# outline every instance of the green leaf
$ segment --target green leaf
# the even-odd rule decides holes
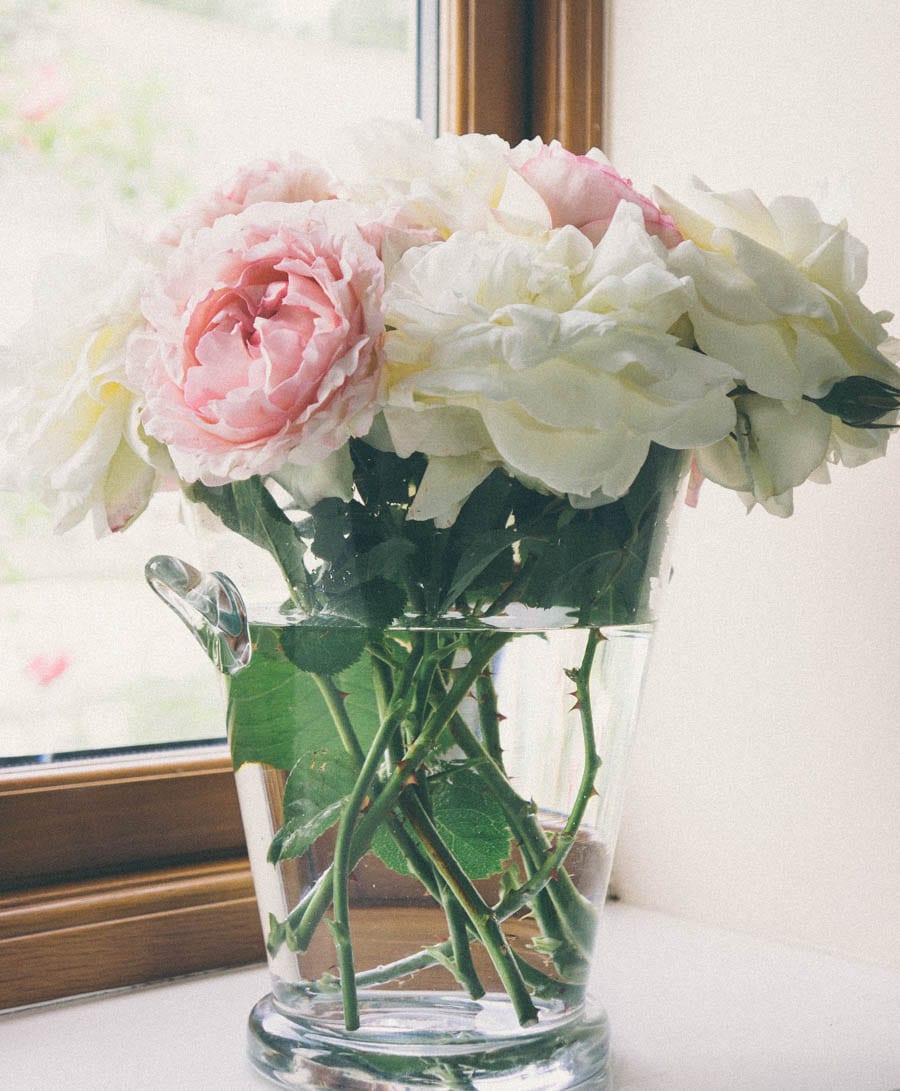
[[[322,582],[323,589],[327,594],[343,593],[363,584],[378,580],[401,582],[405,576],[408,562],[416,547],[413,543],[403,538],[393,537],[374,546],[366,552],[353,555],[339,566],[335,565],[327,573]]]
[[[229,528],[267,551],[279,562],[291,586],[303,595],[309,579],[303,560],[306,547],[293,524],[279,507],[260,477],[253,478],[218,487],[205,486],[199,483],[188,486],[184,490],[188,500],[204,504]]]
[[[274,864],[283,859],[302,855],[322,834],[339,820],[342,808],[354,785],[356,772],[353,762],[345,752],[333,748],[329,750],[315,750],[300,756],[289,775],[284,790],[284,821],[280,830],[276,833],[269,850],[269,861]]]
[[[350,446],[361,496],[367,507],[378,509],[390,505],[407,509],[423,474],[427,463],[425,457],[419,454],[414,454],[408,458],[402,458],[393,452],[379,450],[360,440],[350,440]]]
[[[377,830],[370,847],[370,851],[388,867],[399,874],[406,875],[411,874],[403,853],[386,827],[382,826]]]
[[[482,533],[470,541],[461,556],[455,570],[441,609],[445,612],[463,594],[496,558],[506,551],[511,551],[512,544],[520,538],[520,532],[512,528]]]
[[[514,479],[502,469],[495,469],[473,491],[466,499],[450,531],[457,553],[461,547],[458,543],[463,543],[481,533],[495,529],[501,529],[506,525],[511,508],[511,499],[514,487]]]
[[[381,630],[387,628],[403,613],[406,602],[405,592],[399,585],[386,579],[376,578],[354,587],[346,593],[330,596],[327,600],[327,607],[331,613],[354,620],[358,624],[369,629]]]
[[[228,725],[234,769],[248,762],[258,762],[286,771],[291,770],[301,755],[317,750],[336,750],[338,735],[331,715],[314,676],[295,667],[280,651],[281,629],[253,627],[254,652],[249,666],[228,679]],[[345,694],[344,706],[363,749],[367,748],[376,733],[379,722],[369,662],[366,656],[336,676],[336,688]]]
[[[600,508],[578,511],[571,517],[560,519],[560,525],[548,540],[523,542],[523,555],[531,571],[525,604],[539,607],[569,606],[581,609],[589,607],[598,591],[614,576],[623,559],[625,548],[632,531],[631,524],[615,504]]]
[[[303,560],[307,548],[293,525],[258,478],[232,484],[236,506],[242,526],[241,533],[268,551],[280,565],[292,587],[304,598],[310,581]]]
[[[432,788],[432,800],[435,826],[467,875],[473,879],[487,878],[499,872],[510,851],[510,833],[500,803],[478,774],[477,767],[462,765],[436,778]]]
[[[620,502],[627,513],[633,525],[637,526],[649,517],[654,521],[659,510],[667,511],[674,499],[679,481],[679,472],[685,465],[685,452],[660,446],[656,444],[651,444],[646,461],[630,489]]]
[[[510,833],[500,804],[478,773],[476,765],[446,766],[428,779],[434,824],[447,846],[468,876],[473,879],[487,878],[499,873],[510,854]],[[372,844],[372,851],[389,867],[402,874],[409,873],[402,854],[386,831],[380,830]]]
[[[288,934],[285,924],[278,919],[275,915],[270,913],[268,919],[267,949],[272,956],[276,955],[286,940]]]
[[[342,618],[329,618],[325,623],[320,617],[314,617],[284,628],[281,641],[285,656],[298,670],[332,676],[348,668],[359,659],[366,645],[367,631],[359,625]]]
[[[329,498],[321,501],[313,507],[311,514],[315,529],[315,533],[311,547],[313,553],[322,560],[333,561],[345,555],[350,547],[349,542],[351,529],[349,505],[336,498]]]

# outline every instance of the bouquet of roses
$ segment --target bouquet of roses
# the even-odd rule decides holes
[[[358,177],[345,182],[305,157],[253,165],[141,241],[111,251],[66,307],[49,305],[36,343],[17,342],[6,430],[7,483],[40,488],[64,529],[91,514],[100,530],[121,531],[142,513],[154,491],[174,485],[228,528],[271,554],[284,577],[283,606],[272,625],[248,628],[229,584],[217,584],[220,610],[205,638],[232,677],[229,702],[234,762],[259,761],[284,771],[284,822],[269,850],[273,863],[300,856],[329,829],[336,837],[333,863],[270,930],[270,948],[302,950],[329,911],[347,1025],[357,1023],[348,877],[367,851],[415,877],[447,914],[449,940],[380,975],[381,981],[439,961],[480,996],[469,947],[483,945],[523,1024],[535,1017],[531,996],[566,995],[583,980],[594,912],[568,877],[564,863],[593,790],[597,766],[588,678],[603,628],[642,620],[644,576],[686,452],[693,452],[694,484],[706,477],[779,515],[791,514],[793,489],[808,479],[826,480],[829,462],[855,466],[883,454],[900,396],[900,373],[886,354],[885,313],[872,314],[858,299],[866,274],[866,249],[841,226],[825,223],[808,200],[783,197],[766,206],[750,190],[719,195],[697,185],[688,202],[638,193],[596,150],[583,157],[537,139],[513,147],[490,135],[426,137],[421,130],[383,126],[362,140]],[[567,822],[550,838],[505,777],[489,663],[515,633],[503,623],[514,606],[562,612],[589,632],[581,661],[569,668],[585,739],[584,772]],[[481,783],[501,833],[495,859],[467,862],[452,847],[454,777],[461,792]],[[328,730],[299,741],[274,684],[287,678],[327,711]],[[502,923],[527,909],[540,925],[539,966],[505,943]],[[165,594],[188,595],[202,583],[194,570],[159,560],[150,576]],[[501,874],[501,892],[491,905],[471,880]],[[368,686],[374,717],[352,711],[361,686]],[[477,725],[461,709],[471,690],[479,696]],[[248,711],[260,693],[269,695],[264,720]],[[510,840],[518,846],[518,865],[507,862]]]

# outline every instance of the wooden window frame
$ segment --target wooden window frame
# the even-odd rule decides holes
[[[442,129],[457,132],[498,133],[512,143],[535,135],[558,140],[569,150],[579,154],[602,144],[604,57],[604,0],[448,0],[441,4],[441,53],[443,78],[440,116]]]
[[[6,770],[0,778],[0,965],[0,1008],[9,1008],[210,969],[242,965],[266,958],[245,848],[232,770],[226,748],[218,746],[152,758],[109,758]]]
[[[158,758],[119,758],[5,770],[0,780],[0,1009],[263,960],[265,953],[242,834],[235,785],[226,748],[199,748]],[[603,0],[442,0],[440,7],[440,125],[443,130],[495,132],[512,142],[534,135],[557,139],[576,153],[601,144]]]

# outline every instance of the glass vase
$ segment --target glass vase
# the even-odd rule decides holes
[[[665,549],[682,461],[674,455],[661,466],[648,503],[626,521],[613,504],[596,525],[642,529],[621,542],[587,614],[569,604],[534,606],[535,595],[504,599],[491,611],[426,616],[409,611],[388,625],[299,611],[294,604],[246,602],[231,578],[161,556],[148,564],[149,582],[196,634],[227,679],[227,722],[248,849],[272,974],[272,991],[255,1006],[249,1019],[249,1053],[254,1066],[282,1086],[392,1091],[420,1088],[551,1091],[608,1087],[609,1026],[593,981],[597,919],[606,894],[619,818],[626,761],[667,561]],[[260,572],[253,555],[212,561],[248,580]],[[232,545],[235,535],[213,536],[215,546]]]

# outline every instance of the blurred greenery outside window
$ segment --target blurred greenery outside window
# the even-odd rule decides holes
[[[372,116],[412,118],[416,110],[415,0],[0,0],[0,199],[7,213],[0,225],[4,261],[0,274],[0,338],[14,348],[16,330],[30,319],[34,286],[53,271],[57,255],[95,253],[108,229],[163,215],[194,192],[216,185],[243,162],[300,149],[336,168],[342,129]],[[179,523],[177,495],[158,496],[137,523],[122,535],[96,540],[89,525],[56,537],[49,516],[34,499],[0,493],[0,694],[0,761],[16,762],[69,753],[217,738],[223,734],[218,682],[201,650],[145,587],[142,565],[154,553],[169,552],[191,559],[195,552],[188,531]]]

